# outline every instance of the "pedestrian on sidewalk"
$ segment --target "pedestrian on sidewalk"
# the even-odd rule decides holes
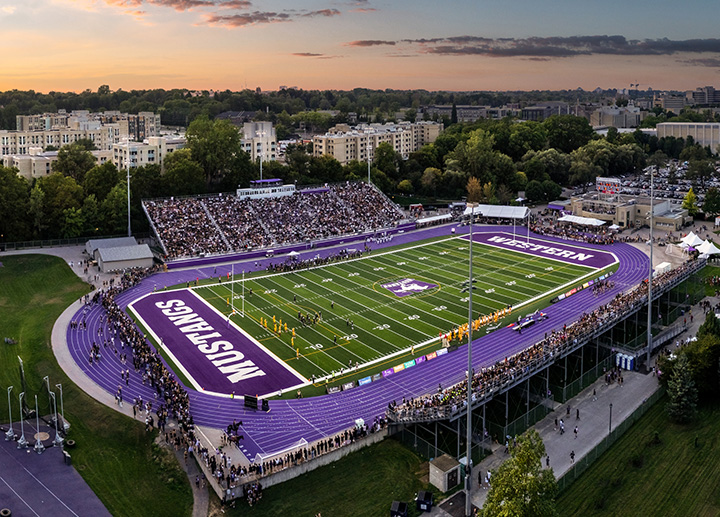
[[[574,431],[575,439],[577,439],[578,435],[578,428],[579,427],[575,426]]]
[[[566,416],[569,417],[570,415],[570,411],[571,409],[569,404],[566,409]]]
[[[550,459],[548,454],[546,457],[546,468],[549,468],[550,464]]]
[[[580,415],[579,408],[577,408],[576,411],[576,420],[579,420],[580,419]]]
[[[593,392],[593,401],[597,401],[596,389],[594,387]]]
[[[575,456],[575,452],[573,451],[575,450],[571,451],[570,456],[571,460],[571,464],[574,464]]]

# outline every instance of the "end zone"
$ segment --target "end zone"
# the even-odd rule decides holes
[[[473,232],[473,242],[515,251],[566,263],[598,269],[602,269],[619,262],[617,258],[613,253],[570,243],[545,240],[537,237],[524,238],[520,236],[502,232],[485,232]],[[470,236],[461,236],[466,241]]]
[[[249,394],[261,396],[307,384],[307,380],[298,374],[224,316],[191,291],[184,289],[149,294],[133,302],[128,306],[188,378],[195,388],[201,391],[228,395],[233,392],[237,395]]]

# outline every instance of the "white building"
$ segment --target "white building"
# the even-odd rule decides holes
[[[143,142],[126,141],[114,144],[112,150],[112,161],[119,170],[124,170],[128,167],[133,168],[145,166],[151,164],[157,164],[162,166],[164,160],[167,155],[177,150],[184,148],[186,144],[186,138],[177,136],[155,136],[147,139]]]
[[[637,128],[648,113],[642,110],[630,103],[626,107],[610,106],[606,106],[598,108],[590,115],[590,124],[594,127]]]
[[[386,142],[392,146],[394,150],[402,155],[403,159],[407,159],[411,153],[420,149],[423,145],[434,142],[444,127],[441,123],[426,121],[416,123],[380,124],[360,125],[352,128],[345,124],[337,125],[324,135],[317,135],[313,137],[313,155],[317,157],[328,155],[333,157],[344,165],[354,160],[363,162],[373,159],[375,150],[379,144]]]
[[[242,147],[250,156],[252,161],[255,162],[260,158],[264,161],[275,161],[277,158],[277,145],[275,129],[271,122],[262,121],[260,122],[250,122],[244,123],[241,132],[241,143]]]
[[[696,143],[702,146],[709,146],[713,152],[718,152],[720,144],[720,123],[702,123],[680,122],[667,122],[657,124],[657,138],[672,137],[686,139],[691,135]]]
[[[18,174],[28,180],[43,177],[53,173],[52,168],[53,164],[58,158],[58,151],[49,151],[41,152],[39,148],[31,148],[29,154],[14,154],[1,157],[3,166],[15,168],[18,170]],[[91,153],[96,159],[98,165],[102,165],[107,161],[112,159],[112,152],[108,150],[102,151],[91,151]]]

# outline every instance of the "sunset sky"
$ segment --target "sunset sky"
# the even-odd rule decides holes
[[[642,88],[688,90],[709,84],[720,88],[720,46],[717,3],[706,0],[669,1],[665,0],[442,0],[25,0],[0,0],[0,22],[4,46],[0,56],[0,90],[78,91],[106,84],[112,89],[175,88],[237,90],[247,87],[274,90],[283,85],[312,89],[350,89],[354,87],[443,90],[503,90],[625,88],[632,83]]]

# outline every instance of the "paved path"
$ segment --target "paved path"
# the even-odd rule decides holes
[[[572,466],[570,455],[571,451],[575,451],[575,462],[579,461],[604,439],[609,434],[610,418],[610,403],[612,403],[612,430],[616,428],[659,388],[658,379],[652,374],[623,371],[624,382],[621,386],[617,382],[607,385],[602,377],[565,404],[557,404],[556,409],[545,418],[533,426],[538,431],[544,442],[550,461],[550,466],[558,478],[563,476]],[[472,478],[473,484],[471,495],[473,505],[479,508],[483,506],[488,493],[487,489],[479,488],[477,481],[480,470],[484,476],[488,470],[495,470],[510,456],[504,452],[504,446],[496,446],[494,452],[473,468]],[[679,338],[684,339],[695,336],[699,327],[704,321],[703,311],[698,304],[692,307],[693,321],[688,321],[688,328]],[[555,427],[555,418],[565,420],[565,433],[561,435]],[[442,517],[450,515],[438,507],[430,514]],[[720,302],[719,296],[706,298],[713,306]],[[578,438],[574,436],[574,427],[578,426]],[[580,410],[580,419],[575,418]],[[566,414],[570,406],[570,417]],[[666,348],[675,346],[669,343]],[[593,396],[594,389],[597,401]]]
[[[6,441],[0,438],[0,509],[8,507],[14,517],[56,516],[60,517],[111,516],[99,499],[74,468],[65,464],[62,449],[51,445],[55,430],[41,424],[42,441],[46,449],[42,454],[37,454],[33,448],[35,441],[35,420],[24,422],[25,437],[30,443],[30,448],[18,450],[16,441]],[[16,421],[13,427],[18,436],[21,431],[20,423]]]

